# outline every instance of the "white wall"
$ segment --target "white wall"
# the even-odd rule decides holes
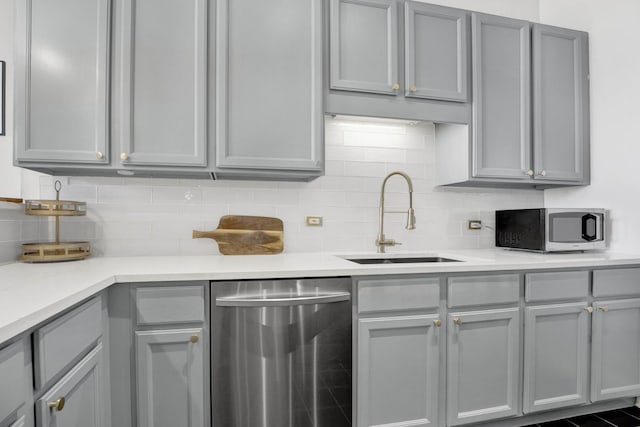
[[[406,215],[390,214],[386,216],[386,235],[404,244],[389,251],[423,251],[451,248],[493,248],[493,230],[472,231],[466,230],[466,220],[480,218],[487,226],[494,223],[494,210],[502,208],[539,207],[543,201],[543,192],[532,190],[480,190],[446,189],[435,187],[434,126],[429,123],[414,125],[392,121],[380,122],[328,119],[326,127],[326,175],[308,183],[180,180],[125,178],[70,178],[63,183],[62,198],[87,201],[89,212],[87,218],[66,218],[60,226],[64,239],[90,240],[97,253],[108,256],[126,255],[201,254],[217,253],[217,245],[210,239],[192,240],[191,230],[216,228],[221,215],[232,214],[275,216],[285,221],[285,252],[329,251],[333,252],[374,251],[377,231],[380,188],[384,175],[395,170],[405,170],[413,179],[417,229],[410,231],[404,229]],[[387,184],[387,208],[393,210],[406,209],[408,204],[407,185],[400,177],[393,177]],[[42,197],[53,197],[52,177],[43,177],[40,184]],[[305,215],[324,216],[324,227],[309,227],[304,224]]]
[[[545,207],[603,207],[611,210],[611,250],[618,252],[640,252],[640,227],[637,222],[640,215],[640,182],[639,177],[640,141],[637,129],[640,112],[638,97],[640,93],[640,69],[640,28],[637,21],[640,16],[640,2],[636,0],[540,0],[540,20],[545,23],[582,30],[590,32],[590,66],[592,182],[589,187],[545,190]]]
[[[12,127],[13,119],[13,49],[13,32],[14,0],[0,0],[0,60],[4,60],[7,64],[6,87],[6,136],[0,136],[0,197],[20,197],[20,188],[21,176],[20,169],[13,167],[12,162],[13,131]]]

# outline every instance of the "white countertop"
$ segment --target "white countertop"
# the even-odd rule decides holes
[[[0,266],[0,344],[30,329],[51,317],[115,283],[166,281],[215,280],[368,275],[479,272],[613,266],[640,265],[640,255],[631,255],[604,253],[552,254],[541,254],[493,249],[481,250],[455,250],[437,251],[436,255],[465,261],[450,263],[359,265],[335,255],[315,253],[241,256],[185,256],[105,258],[92,258],[85,260],[61,263],[39,264],[16,263]],[[395,252],[387,256],[434,256],[436,253],[407,253]],[[376,257],[376,254],[347,254],[359,258]]]

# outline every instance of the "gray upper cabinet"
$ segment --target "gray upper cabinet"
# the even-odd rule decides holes
[[[468,61],[467,38],[467,23],[468,17],[465,11],[410,1],[406,1],[405,6],[405,96],[411,97],[466,102],[468,97],[467,92],[468,81],[467,66]]]
[[[588,34],[581,32],[537,24],[533,24],[533,124],[535,179],[584,181],[589,166],[589,106],[588,73]]]
[[[472,17],[473,99],[473,176],[483,178],[493,177],[529,180],[528,172],[531,164],[530,101],[530,24],[525,21],[474,13]]]
[[[119,45],[117,51],[119,58],[118,100],[120,159],[121,165],[198,166],[207,166],[207,66],[208,0],[137,0],[119,2]]]
[[[217,9],[216,136],[216,167],[218,175],[233,174],[256,176],[262,171],[294,176],[297,171],[302,179],[320,175],[323,170],[323,145],[324,117],[322,99],[322,2],[315,0],[284,0],[276,3],[251,0],[219,0]]]
[[[40,161],[54,162],[107,164],[109,160],[109,94],[109,53],[111,0],[25,0],[16,3],[15,138],[15,161],[35,162]]]
[[[449,313],[448,317],[447,368],[447,425],[458,425],[520,415],[520,316],[518,307],[502,309]]]
[[[622,397],[640,396],[640,299],[629,299],[627,300],[601,301],[593,304],[591,388],[591,398],[593,402]]]
[[[584,302],[530,307],[525,308],[524,395],[523,404],[525,413],[554,409],[567,406],[583,404],[588,402],[588,368],[590,307]]]
[[[335,89],[390,94],[397,94],[400,88],[398,80],[398,5],[396,0],[330,0],[330,88]]]

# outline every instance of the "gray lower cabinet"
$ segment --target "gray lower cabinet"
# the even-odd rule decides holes
[[[137,356],[136,367],[138,414],[138,427],[172,427],[176,426],[193,427],[201,427],[205,425],[204,361],[204,344],[202,327],[192,329],[136,331],[136,352]]]
[[[109,410],[106,399],[103,372],[103,346],[100,342],[96,347],[75,366],[58,382],[43,394],[36,402],[37,427],[110,427],[105,414]]]
[[[622,397],[636,396],[640,395],[640,299],[597,301],[593,305],[593,317],[591,373],[591,398],[593,402]]]
[[[323,70],[322,63],[322,2],[315,0],[285,0],[274,3],[251,0],[218,0],[217,4],[216,89],[215,97],[210,97],[209,107],[216,111],[215,120],[210,121],[211,129],[215,129],[216,141],[216,174],[221,177],[238,176],[242,177],[273,176],[308,179],[321,175],[323,171],[323,151],[324,115],[322,99]]]
[[[448,313],[447,322],[447,425],[456,425],[479,422],[520,415],[520,308],[505,308],[501,309]]]
[[[438,315],[415,315],[407,316],[365,318],[358,321],[357,423],[358,427],[367,427],[391,425],[401,427],[439,426],[439,400],[440,345],[443,338],[440,334],[440,321]]]
[[[109,164],[109,52],[111,0],[24,0],[16,3],[16,35],[15,106],[14,114],[15,128],[15,162],[90,163],[96,165]]]
[[[533,135],[535,180],[562,180],[580,182],[588,180],[589,158],[589,126],[588,33],[543,25],[534,24],[532,29],[533,63]]]
[[[33,427],[33,385],[31,355],[30,341],[29,337],[25,337],[6,346],[0,350],[0,427]]]
[[[591,307],[585,302],[528,307],[525,308],[524,351],[524,387],[523,408],[525,413],[529,413],[588,403],[588,383],[589,327]]]
[[[207,166],[207,62],[209,22],[208,14],[209,0],[192,0],[179,2],[147,0],[125,1],[117,0],[118,60],[116,87],[118,98],[116,113],[118,117],[118,130],[114,137],[120,146],[119,160],[120,168],[134,165],[161,166]]]

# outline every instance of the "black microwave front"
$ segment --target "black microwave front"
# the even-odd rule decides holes
[[[606,209],[598,209],[538,208],[540,209],[531,209],[500,210],[496,212],[495,245],[499,247],[544,252],[598,250],[606,249]]]

